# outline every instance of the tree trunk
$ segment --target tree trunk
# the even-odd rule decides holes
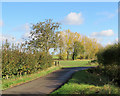
[[[59,59],[61,60],[62,58],[61,53],[62,55],[62,51],[60,47],[60,55]]]
[[[74,55],[74,51],[73,54],[72,58],[74,61],[75,56]]]
[[[67,51],[67,60],[69,60],[69,51]]]

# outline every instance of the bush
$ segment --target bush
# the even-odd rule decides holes
[[[61,60],[65,60],[66,58],[66,53],[64,51],[63,53],[58,55],[60,61]]]
[[[114,65],[112,64],[120,65],[119,63],[120,59],[119,61],[120,57],[119,58],[120,54],[120,51],[117,50],[120,50],[120,44],[113,44],[115,45],[111,45],[107,47],[104,49],[100,50],[97,54],[97,58],[99,63],[105,66],[108,65]],[[119,46],[119,47],[118,48],[118,46]]]
[[[118,84],[119,86],[120,84],[120,70],[119,72],[120,68],[120,44],[118,44],[120,43],[108,46],[97,53],[97,58],[100,65],[100,67],[99,67],[94,70],[95,72],[103,74],[109,77],[111,80],[112,81]]]
[[[44,53],[46,52],[33,51],[29,49],[30,50],[26,50],[23,48],[21,47],[20,49],[20,45],[14,46],[13,45],[11,49],[9,42],[8,44],[7,42],[1,47],[3,47],[2,50],[2,77],[7,79],[17,75],[20,76],[26,74],[30,74],[40,70],[43,70],[47,68],[52,66],[53,62],[52,60],[52,56],[48,54]],[[6,45],[8,45],[9,43],[9,46]]]

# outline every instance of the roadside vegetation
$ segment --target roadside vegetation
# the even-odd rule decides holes
[[[95,39],[89,38],[86,36],[84,36],[77,32],[72,32],[69,30],[71,29],[59,31],[60,25],[61,24],[57,22],[53,22],[53,20],[49,19],[43,22],[39,22],[35,24],[33,24],[31,29],[29,38],[25,39],[25,42],[24,42],[20,44],[10,43],[9,40],[3,41],[2,46],[2,55],[0,61],[2,58],[2,79],[3,83],[2,85],[3,89],[6,89],[16,85],[24,83],[46,75],[51,72],[52,72],[61,68],[70,67],[83,67],[94,66],[98,66],[97,68],[89,69],[89,71],[81,71],[83,76],[83,79],[85,74],[91,74],[90,76],[93,74],[91,73],[100,74],[102,77],[104,73],[105,75],[109,77],[110,81],[115,82],[113,83],[119,84],[120,79],[118,78],[119,74],[118,69],[119,71],[119,63],[120,61],[116,61],[117,56],[119,56],[117,47],[119,47],[117,44],[115,45],[104,48]],[[55,66],[55,60],[57,63],[59,60],[59,64],[56,63],[56,64],[60,66]],[[54,51],[52,52],[49,50],[53,49]],[[55,55],[56,51],[58,53]],[[100,82],[96,82],[96,84],[98,83]],[[80,78],[79,75],[78,78]],[[98,77],[93,77],[96,78]],[[85,81],[88,82],[90,81]]]
[[[109,78],[114,84],[119,85],[120,88],[120,43],[117,43],[112,45],[106,46],[107,47],[103,49],[98,52],[97,55],[99,66],[96,68],[91,70],[91,72],[99,73],[100,74],[106,76],[110,77]]]
[[[102,96],[104,95],[120,96],[120,63],[120,50],[120,45],[119,43],[117,44],[118,43],[111,45],[107,46],[103,49],[100,50],[97,54],[97,60],[94,60],[90,62],[93,63],[98,63],[98,66],[95,68],[91,68],[86,70],[82,70],[75,73],[70,80],[66,83],[60,88],[52,93],[50,93],[55,95],[64,94],[77,94],[85,96],[90,95],[97,95]]]
[[[55,51],[59,50],[58,54],[57,55],[59,59],[59,60],[63,60],[66,58],[67,60],[86,59],[94,59],[96,58],[96,54],[99,50],[101,47],[101,45],[94,39],[89,38],[80,34],[76,32],[75,33],[70,31],[69,29],[64,31],[58,31],[60,25],[58,22],[54,22],[50,19],[40,22],[39,23],[33,24],[31,29],[29,38],[25,40],[25,42],[19,44],[10,43],[9,40],[3,41],[2,46],[2,77],[3,79],[7,79],[12,78],[16,76],[21,76],[34,73],[38,71],[41,71],[48,68],[52,66],[54,62],[53,61],[53,56]],[[50,53],[50,49],[54,49],[54,53],[53,51],[51,55]]]
[[[104,95],[106,96],[108,93],[110,96],[113,95],[111,96],[116,96],[120,95],[120,91],[119,87],[117,87],[113,84],[109,84],[109,82],[110,82],[108,78],[95,73],[93,74],[89,73],[88,70],[83,70],[76,72],[68,82],[66,83],[60,88],[52,93],[50,94],[52,95],[56,96],[55,95],[59,96],[63,94],[65,95],[65,94],[67,95],[78,94],[82,96],[89,96],[87,95],[94,96],[94,95],[97,96],[99,94],[98,96],[102,96]]]

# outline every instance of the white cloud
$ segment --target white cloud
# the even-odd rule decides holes
[[[118,10],[117,8],[116,13],[120,12],[120,7],[118,7]]]
[[[3,21],[1,19],[0,21],[0,27],[4,26],[3,25]]]
[[[14,28],[12,31],[17,32],[29,32],[30,31],[30,27],[29,23],[24,23],[26,24],[23,24]]]
[[[88,36],[88,37],[92,39],[96,39],[98,43],[101,43],[104,39],[100,37]]]
[[[114,34],[113,30],[109,29],[110,30],[106,30],[99,32],[94,32],[90,35],[92,36],[95,37],[98,36],[96,37],[101,36],[113,36]]]
[[[118,38],[116,38],[115,41],[118,42]]]
[[[82,13],[78,13],[72,12],[70,13],[64,18],[63,23],[70,25],[79,25],[83,23]]]
[[[97,15],[102,15],[110,19],[114,17],[116,13],[115,11],[115,13],[105,12],[99,12],[101,13],[97,13]]]
[[[17,39],[13,36],[11,35],[7,35],[3,34],[5,35],[1,34],[0,35],[0,44],[3,44],[1,43],[6,41],[6,39],[7,39],[9,43],[13,43],[17,44],[20,43],[18,44],[24,43],[24,40],[20,38],[21,39],[15,40]]]
[[[19,39],[14,43],[18,44],[19,42],[19,44],[24,43],[24,40],[23,39]]]
[[[17,32],[21,32],[23,34],[21,38],[25,38],[25,39],[29,37],[30,33],[29,35],[30,31],[30,24],[29,23],[25,23],[25,24],[18,26],[13,29],[13,31],[17,33]]]
[[[28,32],[30,31],[30,26],[27,22],[24,27],[25,27],[25,31]]]
[[[110,41],[105,45],[108,46],[106,45],[110,45],[114,44],[114,42],[110,42]]]
[[[5,41],[6,39],[10,42],[14,42],[16,40],[13,36],[9,35],[6,35],[0,34],[0,41]]]
[[[23,38],[28,38],[30,35],[30,26],[27,22],[24,26],[25,30],[25,34],[24,32]]]

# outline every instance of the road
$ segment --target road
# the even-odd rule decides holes
[[[10,88],[3,91],[2,92],[3,95],[1,96],[39,96],[49,94],[58,88],[64,83],[71,77],[73,73],[79,70],[83,70],[91,67],[75,67],[73,68],[64,68],[51,73],[43,77],[41,77],[32,81],[26,83]]]

